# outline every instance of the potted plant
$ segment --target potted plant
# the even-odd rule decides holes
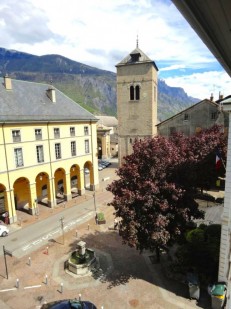
[[[100,212],[96,214],[96,223],[99,224],[105,224],[106,222],[105,217],[103,212]]]

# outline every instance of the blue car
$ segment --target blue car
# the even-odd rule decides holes
[[[81,301],[77,300],[73,299],[75,300],[64,300],[56,301],[46,304],[45,304],[40,308],[43,309],[97,309],[97,307],[92,303],[88,301]]]

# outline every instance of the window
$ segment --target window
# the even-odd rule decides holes
[[[134,100],[134,86],[130,86],[130,100]]]
[[[13,142],[21,142],[21,134],[20,130],[13,130],[12,132]]]
[[[36,146],[37,161],[39,163],[44,162],[44,156],[43,147],[41,144],[40,146]]]
[[[216,118],[217,113],[216,112],[212,112],[211,115],[211,119],[213,120],[217,119]]]
[[[42,129],[35,129],[35,136],[36,140],[41,140],[42,138]]]
[[[133,87],[135,86],[130,86],[130,100],[140,100],[140,86],[136,85],[138,86]]]
[[[137,86],[135,88],[135,99],[138,100],[140,99],[140,88],[141,87]]]
[[[61,159],[61,144],[60,143],[56,143],[55,146],[55,155],[56,159]]]
[[[22,148],[15,148],[14,150],[14,154],[16,167],[20,167],[24,165],[23,163],[23,159]]]
[[[90,127],[86,126],[84,128],[84,135],[89,135],[89,128]]]
[[[60,129],[58,128],[54,128],[54,138],[60,138]]]
[[[188,114],[184,114],[184,120],[189,120],[189,115]]]
[[[70,136],[75,136],[75,127],[70,127]]]
[[[71,141],[71,154],[72,156],[76,156],[76,142],[75,141]]]
[[[90,152],[89,145],[89,140],[85,140],[85,153],[89,153]]]

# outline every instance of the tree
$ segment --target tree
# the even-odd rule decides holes
[[[115,215],[121,219],[120,232],[124,243],[141,251],[147,249],[153,251],[158,248],[172,243],[180,234],[184,232],[188,223],[194,219],[203,218],[203,212],[198,209],[198,205],[194,199],[199,180],[197,176],[198,167],[211,154],[220,143],[223,136],[218,126],[216,126],[192,137],[186,137],[179,133],[168,139],[164,137],[160,136],[143,140],[135,141],[133,147],[133,153],[125,157],[123,165],[117,170],[118,179],[108,186],[107,190],[113,193],[114,197],[110,204],[115,208]]]

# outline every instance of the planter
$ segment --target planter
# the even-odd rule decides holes
[[[99,224],[105,224],[106,222],[104,215],[101,211],[100,213],[97,213],[96,216],[96,223]]]

